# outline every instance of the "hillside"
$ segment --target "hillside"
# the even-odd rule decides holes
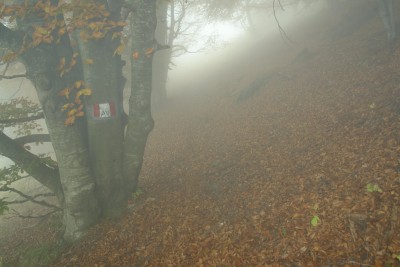
[[[328,34],[319,35],[308,48],[299,47],[286,63],[278,62],[273,70],[274,62],[263,60],[237,71],[244,75],[232,74],[232,82],[223,81],[216,91],[207,90],[174,98],[164,112],[155,114],[156,126],[149,139],[140,185],[142,193],[137,195],[130,205],[128,214],[119,222],[105,222],[95,227],[83,242],[68,249],[54,266],[384,266],[399,266],[396,256],[400,255],[400,175],[399,155],[400,149],[400,45],[392,53],[386,48],[385,37],[377,16],[361,21],[350,21],[354,27],[351,32],[340,32],[343,17],[338,19]],[[258,58],[269,59],[267,52]]]

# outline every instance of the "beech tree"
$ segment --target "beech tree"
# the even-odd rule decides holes
[[[154,125],[150,108],[152,73],[152,58],[159,47],[154,37],[156,26],[156,0],[138,0],[116,1],[94,0],[83,1],[33,0],[23,1],[15,0],[0,4],[0,47],[3,53],[2,62],[17,60],[24,64],[27,78],[31,81],[37,93],[40,103],[39,109],[25,101],[25,112],[1,113],[1,121],[9,125],[44,117],[56,157],[56,163],[43,159],[27,150],[21,143],[25,143],[9,137],[1,130],[0,135],[0,154],[12,160],[15,164],[53,192],[57,198],[63,213],[63,222],[65,226],[64,239],[68,241],[74,241],[80,238],[90,226],[96,223],[102,217],[115,217],[121,215],[126,208],[127,200],[136,189],[147,138]],[[124,112],[122,102],[122,94],[125,82],[122,72],[124,61],[120,58],[125,47],[122,30],[128,17],[131,19],[131,41],[129,56],[131,63],[131,78],[128,116]],[[10,108],[16,108],[16,103],[8,103]]]

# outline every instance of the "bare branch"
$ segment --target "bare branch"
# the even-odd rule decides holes
[[[27,215],[23,215],[15,210],[13,208],[12,210],[15,215],[15,217],[18,217],[24,219],[43,219],[43,220],[47,218],[51,215],[61,210],[60,209],[54,210],[53,210],[45,214],[36,216]]]
[[[280,24],[279,20],[278,19],[276,14],[276,10],[275,6],[276,0],[273,0],[273,14],[276,22],[278,26],[279,32],[283,41],[288,45],[290,45],[290,43],[295,44],[297,43],[293,41],[288,37],[288,36]],[[282,5],[280,0],[278,0],[278,2],[282,10],[284,10],[283,6]]]
[[[44,195],[42,194],[41,194],[34,196],[30,196],[14,188],[6,186],[3,187],[3,188],[8,191],[13,192],[27,200],[25,201],[26,200],[16,201],[7,202],[10,204],[14,204],[23,203],[27,201],[43,206],[56,209],[61,210],[61,208],[52,204],[49,203],[43,200],[36,200],[37,197],[42,196]]]
[[[20,137],[14,139],[14,141],[21,145],[23,145],[29,143],[40,142],[38,143],[45,142],[51,142],[50,135],[48,134],[31,134],[33,135],[29,135]]]
[[[181,45],[174,45],[173,48],[173,52],[176,53],[180,51],[183,51],[185,53],[197,53],[201,51],[201,50],[196,51],[192,51],[188,50],[185,46]]]
[[[4,119],[0,119],[0,124],[20,123],[28,122],[31,121],[45,118],[43,113],[39,113],[39,114],[27,117],[20,118]]]
[[[60,202],[63,202],[63,191],[60,180],[58,169],[55,167],[51,167],[45,163],[44,163],[42,159],[23,148],[22,146],[6,135],[0,130],[0,154],[12,160],[28,173],[36,180],[48,188],[55,193]]]
[[[12,75],[10,76],[4,75],[0,75],[0,80],[3,79],[10,79],[21,78],[25,78],[28,76],[25,74],[20,74],[16,75]]]

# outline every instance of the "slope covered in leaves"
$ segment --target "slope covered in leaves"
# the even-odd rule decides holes
[[[157,123],[148,146],[140,185],[143,192],[131,203],[129,213],[120,221],[103,223],[95,227],[83,242],[74,246],[64,254],[56,266],[333,266],[381,266],[385,263],[398,264],[395,257],[400,254],[399,202],[400,198],[399,156],[400,148],[400,50],[398,46],[392,55],[385,47],[385,37],[376,19],[353,35],[345,37],[319,49],[311,59],[293,64],[271,76],[269,82],[243,102],[237,103],[231,87],[199,97],[181,99],[169,107],[167,111],[156,116]]]

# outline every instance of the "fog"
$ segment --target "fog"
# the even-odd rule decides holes
[[[379,149],[385,149],[386,142],[371,144],[375,139],[387,137],[375,133],[384,129],[377,106],[383,110],[377,91],[388,84],[381,81],[369,87],[371,80],[364,78],[384,65],[364,63],[363,57],[373,57],[369,47],[371,42],[382,51],[386,40],[382,24],[370,25],[361,41],[345,40],[347,46],[335,47],[340,41],[339,36],[352,35],[368,19],[378,15],[373,6],[359,1],[335,1],[339,5],[332,7],[332,0],[318,1],[312,5],[305,0],[294,6],[276,7],[275,13],[269,9],[252,10],[252,28],[238,20],[204,23],[196,35],[177,38],[176,44],[184,46],[194,53],[185,53],[173,58],[166,85],[168,98],[165,106],[154,110],[155,126],[146,145],[143,168],[140,173],[141,200],[129,204],[137,219],[146,214],[144,228],[136,227],[141,233],[159,235],[159,229],[146,224],[163,220],[160,225],[178,229],[175,238],[186,234],[179,227],[189,227],[188,236],[215,236],[220,233],[234,233],[235,240],[250,246],[256,238],[248,242],[244,239],[262,236],[257,246],[274,244],[279,238],[295,242],[303,236],[307,242],[314,241],[309,233],[317,233],[308,221],[318,212],[321,216],[326,230],[331,242],[336,225],[329,222],[346,204],[349,208],[341,216],[348,229],[349,213],[365,211],[360,207],[370,195],[361,187],[373,180],[379,182],[386,173],[398,174],[398,159],[393,155],[393,170],[374,159],[383,158]],[[0,101],[5,102],[13,98],[26,97],[38,103],[35,91],[27,79],[0,80]],[[31,195],[47,190],[29,177],[11,185]],[[8,215],[0,218],[0,241],[19,226],[12,220],[3,219]],[[237,227],[267,219],[271,221],[262,231],[255,232],[252,225],[241,232]],[[30,146],[33,153],[47,153],[54,158],[51,143]],[[42,210],[36,205],[12,205],[20,212],[34,215]],[[24,74],[25,70],[22,64],[13,62],[7,75]],[[359,49],[359,44],[366,45],[360,56],[347,61],[345,57]],[[312,251],[314,243],[304,249],[305,243],[293,247],[293,253]],[[0,199],[7,196],[7,201],[19,199],[14,193],[0,191]],[[257,89],[249,93],[248,102],[237,101],[259,81]],[[348,104],[366,92],[372,94],[352,106]],[[399,118],[384,114],[385,127]],[[0,156],[0,168],[9,166],[13,162]],[[371,143],[363,147],[364,134],[372,135]],[[15,129],[7,128],[3,132],[12,137],[17,137]],[[349,12],[351,2],[361,10]],[[190,20],[203,21],[201,16],[191,15]],[[391,192],[389,185],[382,183],[385,192]],[[44,120],[39,120],[41,127],[47,132]],[[179,223],[171,219],[177,211]],[[123,71],[130,74],[129,62]],[[392,137],[394,143],[398,152],[397,137]],[[124,93],[131,90],[127,81]],[[360,76],[353,82],[353,72]],[[337,50],[343,54],[337,61]],[[146,244],[153,242],[147,235]],[[275,75],[267,85],[264,81],[268,79]],[[192,214],[196,215],[192,221],[188,220]],[[357,141],[359,147],[350,147]],[[269,240],[269,231],[275,235]],[[134,239],[137,244],[142,245],[139,239]],[[366,207],[366,214],[373,213]],[[197,225],[203,219],[209,221]],[[380,194],[382,199],[388,194]],[[352,237],[347,232],[350,243]]]
[[[203,25],[202,29],[194,37],[194,42],[185,43],[186,39],[178,38],[177,44],[186,46],[189,51],[200,51],[196,53],[187,53],[173,59],[174,65],[169,72],[167,84],[167,90],[170,101],[181,95],[194,95],[198,96],[203,93],[228,87],[233,92],[251,80],[261,75],[265,75],[273,69],[281,69],[287,64],[303,49],[317,49],[319,44],[315,41],[318,35],[323,35],[325,28],[329,26],[329,17],[335,16],[327,11],[328,1],[320,1],[306,7],[302,0],[298,5],[287,6],[283,10],[277,7],[275,19],[272,10],[263,9],[252,11],[252,17],[255,28],[255,33],[249,33],[239,21],[226,21],[219,23],[214,22]],[[33,101],[37,102],[37,96],[30,82],[23,78],[9,80],[3,79],[0,83],[0,101],[4,102],[12,98],[27,97]],[[21,74],[25,72],[23,65],[15,62],[9,69],[9,74]],[[51,144],[32,146],[32,151],[36,153],[51,152]],[[0,167],[6,166],[12,163],[7,159],[0,156]],[[5,133],[15,138],[14,129],[5,129]],[[216,37],[210,45],[203,41],[212,36]],[[289,39],[282,35],[278,26],[278,22],[284,32]],[[45,128],[45,123],[41,119],[40,124]],[[318,15],[321,22],[315,22]],[[254,70],[253,75],[249,74],[249,70]]]
[[[263,10],[252,12],[256,33],[249,33],[240,23],[232,22],[232,24],[222,23],[219,27],[212,24],[206,25],[206,29],[202,34],[207,33],[218,37],[214,46],[203,47],[203,51],[196,53],[188,53],[173,59],[175,65],[169,73],[169,78],[167,86],[168,93],[170,97],[189,92],[198,93],[204,90],[216,89],[221,86],[236,83],[243,73],[250,68],[261,62],[272,62],[270,68],[277,68],[280,64],[284,64],[298,52],[306,47],[314,49],[316,45],[309,41],[310,37],[323,33],[324,27],[319,23],[315,24],[315,17],[326,12],[329,6],[327,2],[321,1],[306,7],[302,1],[297,5],[288,6],[283,10],[277,7],[275,18],[271,10]],[[320,19],[323,24],[329,19],[325,15],[321,15]],[[188,50],[196,50],[198,46],[188,46]],[[278,26],[278,22],[284,32],[287,36],[282,35]],[[208,36],[200,35],[198,39],[203,40]],[[178,40],[179,43],[185,40]]]

